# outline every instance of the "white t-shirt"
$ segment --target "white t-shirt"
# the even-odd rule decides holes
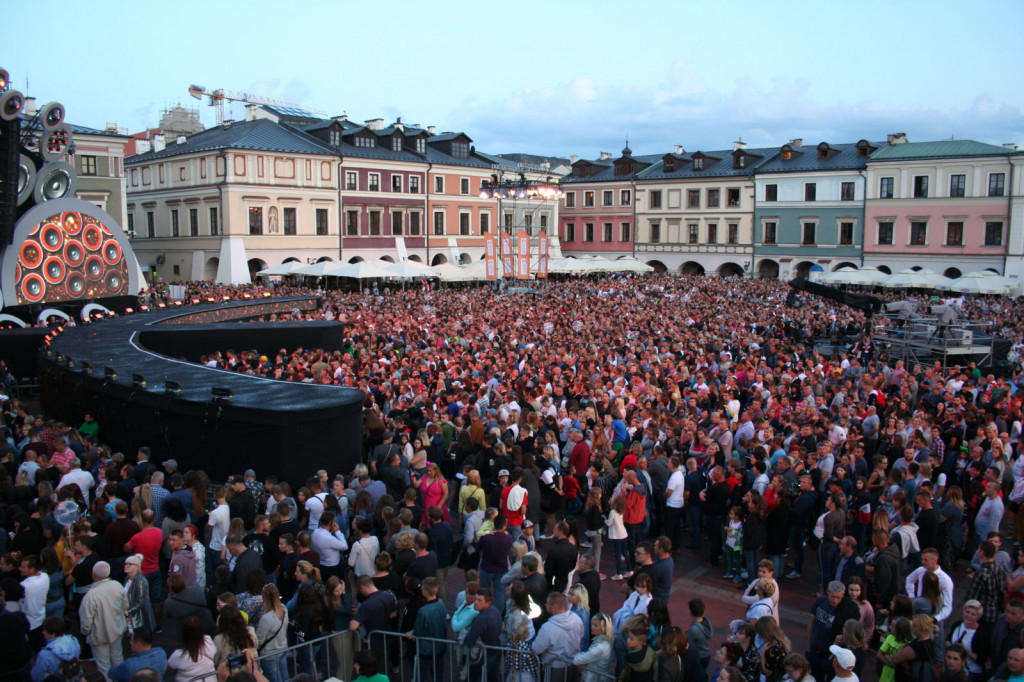
[[[319,522],[324,510],[324,505],[323,501],[325,493],[319,493],[311,497],[305,502],[305,509],[309,512],[308,529],[312,532],[319,528]]]
[[[167,667],[177,671],[174,678],[175,682],[185,682],[202,676],[213,675],[216,671],[213,661],[216,649],[213,640],[208,636],[204,636],[203,644],[197,661],[193,661],[187,651],[180,649],[174,651],[168,659]]]
[[[210,549],[218,552],[222,549],[229,530],[230,522],[230,509],[227,503],[216,507],[209,515],[208,526],[212,528],[211,536],[209,544]]]
[[[685,478],[681,469],[672,473],[667,484],[667,490],[671,491],[671,495],[666,500],[666,506],[674,508],[682,508],[684,505],[684,490]]]

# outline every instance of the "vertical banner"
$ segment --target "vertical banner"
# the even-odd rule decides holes
[[[405,262],[408,258],[408,254],[406,244],[404,237],[396,237],[396,249],[398,257],[398,262],[401,263]]]
[[[517,234],[518,250],[516,261],[516,278],[521,279],[530,279],[530,270],[529,266],[530,260],[530,237],[525,231],[519,230]]]
[[[497,250],[497,235],[492,233],[487,233],[484,235],[485,255],[485,268],[487,280],[496,280],[498,277],[497,269],[498,265]]]
[[[538,254],[539,258],[538,262],[537,275],[538,278],[545,278],[548,276],[549,258],[549,239],[546,231],[540,231],[538,238]]]
[[[511,277],[513,274],[513,261],[512,240],[511,233],[501,232],[501,257],[503,273],[502,274],[503,277]]]

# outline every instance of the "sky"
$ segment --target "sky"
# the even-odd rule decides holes
[[[1022,0],[934,1],[660,0],[484,3],[463,1],[363,3],[307,1],[293,5],[276,1],[143,3],[101,0],[85,3],[56,0],[42,13],[31,3],[4,2],[5,34],[0,42],[0,67],[10,70],[13,86],[43,103],[57,99],[66,106],[68,122],[103,129],[109,121],[132,133],[157,125],[163,108],[180,104],[199,108],[205,125],[214,124],[214,110],[188,96],[189,84],[261,95],[358,121],[379,118],[467,133],[482,151],[594,158],[603,150],[617,155],[627,141],[634,154],[662,154],[681,144],[687,151],[730,149],[739,138],[752,147],[776,147],[794,138],[835,143],[885,139],[887,133],[906,132],[911,142],[954,138],[1024,145],[1024,43],[1016,34],[1024,17]],[[44,30],[47,22],[66,33],[63,41]],[[230,106],[229,118],[244,118],[244,106]]]

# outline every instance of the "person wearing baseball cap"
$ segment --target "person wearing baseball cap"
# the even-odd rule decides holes
[[[833,656],[833,667],[835,671],[835,677],[846,682],[859,682],[858,676],[853,672],[856,665],[856,656],[852,651],[843,647],[836,645],[830,645],[829,650]]]

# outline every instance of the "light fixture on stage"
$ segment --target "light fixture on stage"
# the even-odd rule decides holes
[[[59,364],[64,364],[64,356],[60,352],[56,352],[55,357],[56,362]]]
[[[90,362],[82,360],[81,365],[82,373],[88,375],[92,375],[92,367]]]
[[[233,392],[229,389],[217,387],[213,387],[211,390],[211,401],[218,404],[230,404],[234,398]]]
[[[109,367],[105,367],[104,372],[105,379],[108,381],[116,381],[118,376],[116,370],[108,366]]]
[[[147,383],[143,375],[136,373],[132,373],[132,380],[133,386],[137,389],[146,389]]]
[[[62,124],[64,120],[66,111],[63,104],[56,102],[50,102],[41,109],[39,113],[39,122],[45,131],[52,131]]]
[[[24,97],[21,92],[14,90],[8,90],[0,96],[0,119],[7,121],[12,121],[16,120],[23,110],[25,103]]]
[[[65,357],[65,362],[67,367],[71,369],[75,369],[75,362],[72,357],[66,356]]]
[[[56,161],[60,159],[67,153],[72,142],[72,133],[69,126],[62,124],[53,129],[44,131],[39,143],[39,153],[45,161]]]
[[[170,380],[166,380],[164,390],[165,388],[165,394],[177,397],[180,397],[182,393],[182,388],[180,383]]]

